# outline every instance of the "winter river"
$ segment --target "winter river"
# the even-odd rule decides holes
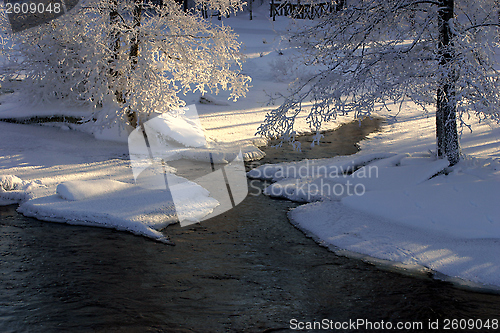
[[[285,212],[298,204],[282,200],[274,200],[262,195],[249,195],[237,208],[203,223],[184,228],[174,224],[165,230],[176,246],[169,246],[127,233],[104,229],[42,222],[19,215],[15,206],[0,207],[0,332],[286,332],[304,322],[325,319],[340,323],[361,319],[373,322],[409,323],[422,322],[423,329],[416,332],[428,332],[428,322],[439,320],[441,327],[446,319],[484,319],[499,318],[500,296],[461,290],[448,283],[435,280],[426,275],[410,276],[388,271],[358,260],[338,256],[306,237],[288,222]],[[324,139],[331,143],[328,149],[314,151],[314,156],[355,153],[355,145],[366,133],[368,126],[361,129],[355,123],[344,127]],[[283,152],[266,148],[269,153],[264,162],[280,161]],[[298,153],[288,153],[287,159],[304,158]],[[249,192],[256,192],[261,184],[254,181]],[[349,327],[343,331],[356,331]]]

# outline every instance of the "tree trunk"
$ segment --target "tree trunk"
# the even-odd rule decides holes
[[[112,58],[110,61],[111,63],[116,62],[119,56],[120,42],[120,33],[118,25],[119,21],[118,4],[117,0],[110,0],[110,11],[109,18],[111,27],[112,26],[110,35],[111,37],[111,48],[113,53]],[[109,71],[113,86],[115,86],[119,79],[120,74],[114,69],[112,63]],[[124,103],[123,92],[118,88],[115,92],[116,99],[118,103]]]
[[[137,64],[138,64],[139,48],[140,41],[139,40],[138,31],[135,31],[133,36],[131,40],[131,44],[130,48],[129,59],[131,63],[132,70],[136,70]],[[143,7],[143,0],[135,0],[135,4],[133,16],[134,23],[133,28],[134,30],[140,26]],[[135,128],[137,125],[138,120],[137,117],[137,112],[128,109],[127,114],[127,119],[130,125]]]
[[[134,35],[131,40],[131,46],[129,56],[131,62],[132,67],[134,70],[138,62],[139,48],[139,37],[137,32],[134,32]],[[133,29],[134,29],[140,26],[143,6],[143,0],[135,0],[134,14],[133,21],[134,19]]]
[[[456,119],[456,90],[455,85],[456,79],[456,75],[453,62],[455,57],[449,21],[453,18],[454,0],[439,0],[439,42],[438,46],[439,62],[442,72],[439,79],[437,93],[436,118],[436,127],[437,149],[438,156],[446,156],[451,165],[455,164],[460,160],[458,137]]]

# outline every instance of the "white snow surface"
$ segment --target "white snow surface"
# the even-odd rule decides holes
[[[160,133],[170,139],[187,147],[205,147],[207,143],[205,137],[205,135],[199,121],[194,120],[181,114],[175,115],[164,113],[150,120],[145,123],[146,131],[152,131],[158,133]]]
[[[415,228],[401,223],[397,220],[389,220],[383,217],[353,209],[337,201],[325,201],[306,204],[294,209],[289,214],[290,220],[307,233],[311,233],[319,238],[321,242],[354,252],[368,255],[373,257],[401,263],[406,267],[414,269],[419,266],[423,266],[451,277],[459,277],[458,283],[464,284],[475,287],[481,286],[493,289],[499,285],[499,276],[500,272],[498,256],[500,244],[500,240],[495,238],[473,239],[466,239],[443,233],[439,233],[423,228]]]
[[[461,135],[462,159],[457,165],[449,168],[447,160],[437,159],[432,151],[435,147],[434,115],[420,115],[414,105],[408,104],[405,109],[406,113],[398,116],[397,121],[384,125],[381,131],[370,135],[368,140],[361,141],[361,151],[353,156],[345,156],[327,159],[264,165],[247,173],[249,177],[274,182],[265,189],[265,194],[301,202],[312,202],[290,211],[289,217],[293,223],[323,244],[376,258],[403,263],[403,267],[412,268],[416,265],[434,270],[439,277],[474,287],[498,289],[500,285],[500,208],[498,201],[500,194],[500,129],[497,124],[486,122],[472,124],[472,133],[467,130]]]
[[[85,200],[94,197],[104,195],[110,195],[117,191],[130,189],[131,185],[130,184],[117,181],[103,179],[105,180],[70,181],[61,183],[57,185],[56,192],[62,199],[73,201]]]
[[[177,222],[176,209],[188,206],[191,220],[198,220],[211,212],[219,203],[214,199],[210,198],[199,185],[200,191],[193,191],[191,186],[181,202],[177,201],[175,208],[169,191],[145,189],[135,185],[109,180],[66,181],[57,186],[57,195],[42,196],[28,201],[21,204],[18,211],[28,216],[43,220],[73,224],[98,226],[123,230],[164,242],[169,243],[168,238],[158,231],[169,224]]]

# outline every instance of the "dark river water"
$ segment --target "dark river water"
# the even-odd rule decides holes
[[[339,256],[318,245],[292,226],[286,218],[286,212],[297,205],[288,201],[271,199],[262,195],[249,195],[237,208],[202,223],[183,228],[178,225],[169,226],[164,231],[176,245],[170,246],[126,233],[106,229],[42,222],[19,215],[15,206],[0,207],[0,332],[290,332],[290,320],[311,321],[326,319],[338,322],[361,319],[373,322],[422,322],[424,329],[412,331],[428,333],[428,322],[439,320],[441,329],[445,319],[498,319],[500,315],[500,295],[464,291],[447,283],[424,276],[412,277],[383,270],[364,262]],[[365,134],[357,125],[352,128],[351,150],[356,151],[355,141]],[[351,327],[337,332],[385,331]],[[345,133],[338,140],[343,146],[346,142]],[[276,155],[270,151],[267,160],[275,160]],[[500,329],[488,330],[482,332],[500,332]],[[336,141],[333,135],[324,140]],[[252,192],[260,185],[254,182]]]

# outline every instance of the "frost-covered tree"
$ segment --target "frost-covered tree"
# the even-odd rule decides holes
[[[208,91],[217,93],[221,90],[229,90],[233,99],[246,95],[250,78],[240,74],[242,58],[236,36],[229,27],[213,25],[194,11],[185,12],[182,5],[173,0],[163,1],[162,7],[144,0],[84,0],[70,12],[46,24],[11,35],[3,35],[4,46],[1,51],[9,63],[0,75],[5,85],[16,76],[23,81],[19,86],[22,90],[24,99],[32,103],[56,100],[71,105],[80,105],[94,108],[87,120],[103,125],[118,121],[127,121],[133,125],[141,119],[140,115],[156,111],[167,111],[183,105],[182,94],[189,91],[204,93]],[[238,1],[203,0],[204,5],[225,12],[239,9]]]
[[[274,98],[284,98],[284,102],[266,116],[265,122],[259,127],[258,132],[268,137],[293,140],[295,133],[293,128],[295,120],[306,102],[313,102],[307,118],[312,131],[320,131],[322,123],[343,114],[352,112],[359,119],[379,109],[386,108],[393,102],[402,113],[405,102],[412,101],[426,112],[436,107],[436,130],[438,155],[447,157],[451,164],[457,163],[460,157],[457,130],[457,118],[462,126],[471,114],[483,118],[499,118],[500,87],[495,54],[499,43],[498,7],[495,1],[482,0],[478,1],[428,0],[352,0],[344,2],[343,9],[319,20],[312,25],[297,31],[290,36],[290,43],[298,49],[300,54],[293,61],[305,65],[299,78],[291,82],[289,94],[278,94]]]

